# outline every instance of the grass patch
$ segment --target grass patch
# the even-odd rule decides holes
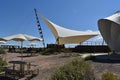
[[[1,47],[0,52],[0,54],[6,54],[7,52],[3,49]]]
[[[108,72],[106,72],[102,74],[102,80],[120,80],[120,77],[117,76],[112,73]]]
[[[0,72],[4,71],[3,70],[3,67],[8,65],[8,64],[5,60],[4,61],[2,57],[0,57]]]
[[[80,56],[80,53],[71,53],[73,52],[69,53],[69,56],[72,57],[76,57]],[[64,54],[66,54],[65,52]]]

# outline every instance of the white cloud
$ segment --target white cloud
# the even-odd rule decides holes
[[[99,34],[101,33],[98,31],[87,30],[84,32],[97,32]]]

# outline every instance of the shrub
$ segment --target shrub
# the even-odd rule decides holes
[[[41,52],[40,54],[45,55],[58,54],[60,51],[60,49],[52,48],[48,48],[42,51]]]
[[[117,76],[112,73],[108,72],[106,72],[102,74],[102,80],[120,80],[120,77]]]
[[[71,53],[72,51],[72,49],[68,48],[63,48],[62,47],[61,52],[67,53]]]
[[[79,60],[74,60],[70,62],[59,68],[55,70],[55,73],[54,71],[51,77],[50,80],[95,80],[93,70],[92,72],[91,66],[87,63],[83,61]]]
[[[6,51],[4,49],[0,49],[0,54],[6,54]]]
[[[7,65],[7,62],[5,60],[4,61],[2,57],[0,57],[0,71],[1,73],[3,71],[3,67]]]

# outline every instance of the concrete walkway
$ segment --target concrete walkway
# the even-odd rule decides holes
[[[108,55],[108,53],[84,53],[79,55],[83,58],[84,58],[90,55],[96,56],[103,55]]]
[[[96,59],[103,60],[109,59],[110,60],[116,60],[120,61],[120,54],[114,54],[108,55],[108,53],[86,53],[84,54],[80,54],[81,57],[84,58],[90,55],[96,56],[95,57]]]

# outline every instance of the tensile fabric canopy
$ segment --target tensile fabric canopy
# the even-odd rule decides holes
[[[86,31],[78,31],[65,28],[58,25],[52,22],[46,18],[42,16],[43,19],[50,28],[54,35],[56,39],[57,44],[78,44],[83,42],[93,37],[98,35],[99,33],[100,32]]]
[[[98,25],[99,29],[102,36],[105,41],[108,45],[112,51],[120,52],[120,11],[119,11],[114,14],[106,18],[100,19],[99,18]]]

